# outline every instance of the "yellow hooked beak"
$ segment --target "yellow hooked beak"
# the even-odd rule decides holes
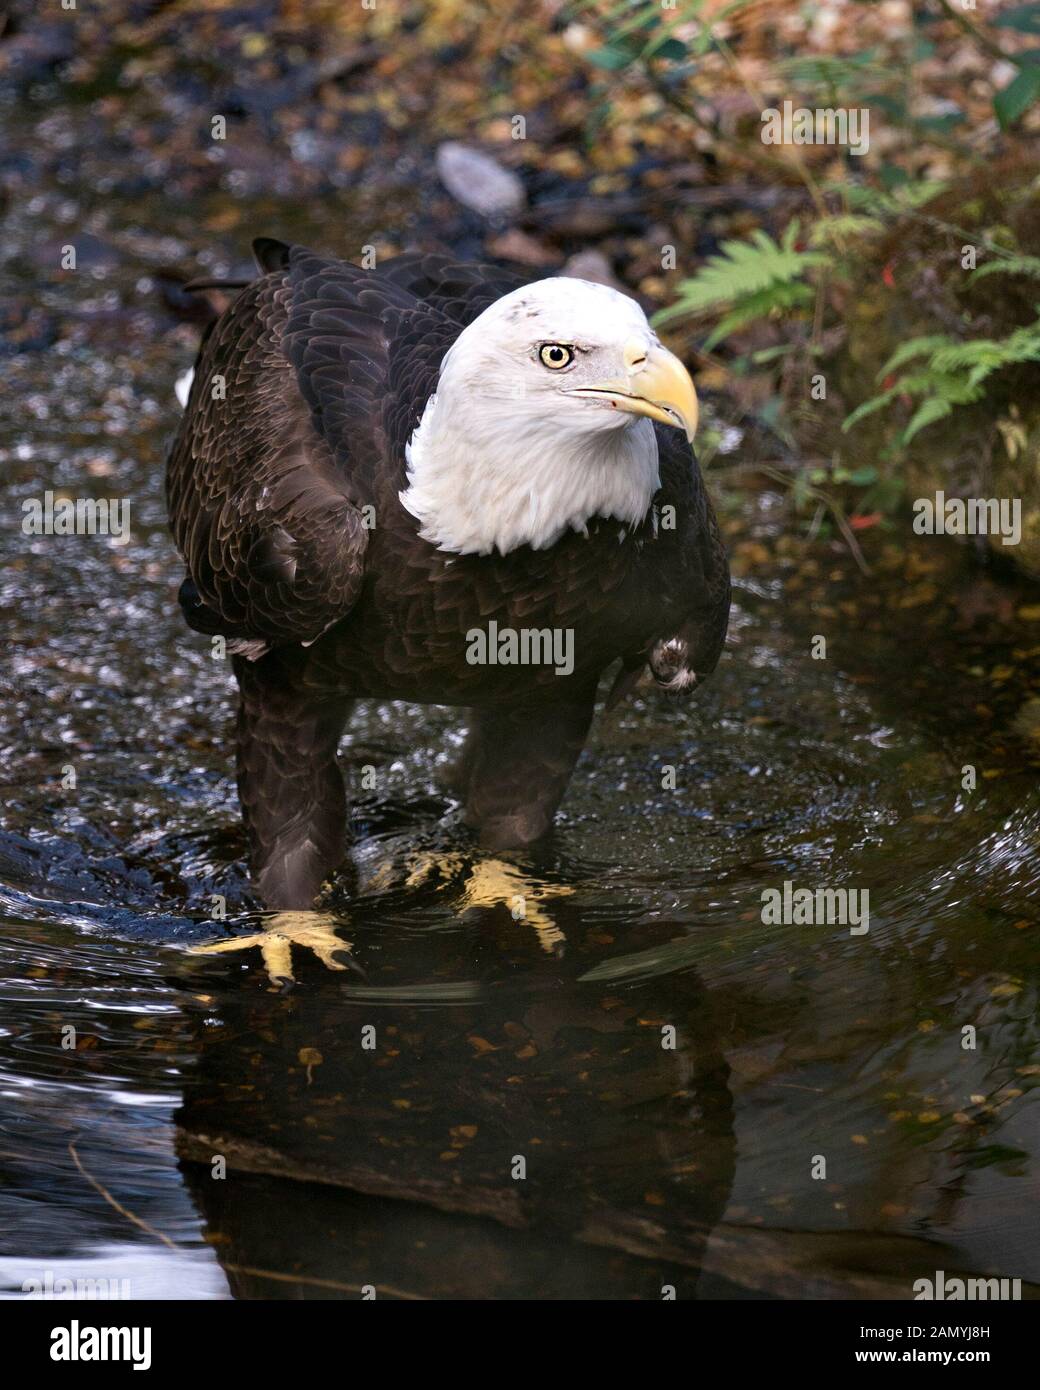
[[[574,389],[567,393],[583,398],[600,400],[621,411],[650,418],[683,429],[689,442],[693,441],[698,421],[698,402],[692,378],[677,357],[659,344],[648,346],[640,340],[632,340],[623,350],[626,378]]]

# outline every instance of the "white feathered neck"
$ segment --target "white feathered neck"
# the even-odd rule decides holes
[[[523,545],[546,549],[570,529],[581,531],[593,517],[613,518],[631,527],[644,519],[660,483],[657,440],[650,420],[595,409],[563,392],[568,382],[555,379],[530,356],[531,341],[619,343],[636,331],[651,332],[637,303],[605,287],[569,279],[550,279],[503,297],[464,330],[445,357],[436,394],[430,398],[406,449],[408,487],[400,494],[403,506],[420,521],[420,535],[439,549],[459,554],[507,553]]]

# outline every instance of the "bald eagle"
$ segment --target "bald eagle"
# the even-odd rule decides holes
[[[530,844],[548,832],[586,738],[602,673],[620,661],[611,699],[627,694],[647,668],[663,690],[688,692],[717,666],[728,623],[731,581],[717,522],[691,449],[697,418],[696,393],[686,369],[661,344],[635,300],[603,285],[563,277],[522,284],[501,271],[457,263],[443,255],[405,254],[371,271],[265,238],[253,244],[260,272],[206,331],[166,473],[171,528],[187,569],[179,601],[192,629],[226,639],[239,689],[236,773],[256,890],[270,909],[307,909],[346,852],[347,805],[336,750],[354,699],[367,697],[466,707],[469,732],[449,783],[482,843],[496,850]]]

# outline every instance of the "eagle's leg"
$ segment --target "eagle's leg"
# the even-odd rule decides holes
[[[475,726],[471,717],[470,726],[462,745],[454,759],[438,769],[435,775],[439,787],[450,796],[464,800],[473,762],[475,743]]]
[[[266,908],[299,910],[311,908],[323,883],[344,861],[347,839],[347,804],[342,774],[337,761],[337,748],[350,708],[349,702],[303,688],[273,653],[255,664],[237,655],[233,663],[240,690],[237,730],[237,775],[239,795],[248,838],[253,883]]]
[[[594,696],[590,694],[583,702],[554,705],[531,705],[506,710],[474,709],[462,761],[465,785],[461,788],[466,823],[478,831],[482,845],[495,850],[520,847],[536,841],[548,832],[584,745],[593,714]]]

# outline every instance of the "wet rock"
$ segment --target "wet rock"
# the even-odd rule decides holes
[[[507,218],[519,212],[526,202],[523,184],[517,175],[506,169],[490,156],[470,146],[451,141],[440,144],[436,154],[436,169],[441,182],[457,202],[487,218]]]
[[[603,253],[593,248],[572,255],[567,261],[562,270],[563,275],[604,285],[624,293],[629,293],[614,275],[609,261]]]
[[[486,244],[487,253],[499,258],[534,267],[558,266],[562,260],[562,253],[537,238],[516,228],[511,228],[500,235],[490,238]]]
[[[9,80],[22,85],[47,77],[53,69],[73,57],[76,51],[76,30],[74,24],[60,20],[40,23],[23,33],[17,33],[6,39],[0,52],[0,72],[7,74]]]
[[[230,95],[243,111],[252,115],[267,116],[285,107],[296,107],[313,98],[318,89],[325,84],[338,82],[375,62],[378,56],[378,48],[369,45],[326,54],[320,61],[308,62],[290,70],[287,74],[276,80],[260,83],[249,81],[236,85]]]
[[[545,200],[536,207],[525,221],[543,234],[562,240],[568,239],[582,241],[599,239],[622,231],[637,234],[645,230],[645,217],[642,200],[635,197],[600,198],[580,193],[564,197]]]
[[[39,351],[50,348],[60,336],[60,326],[57,317],[28,301],[20,299],[10,301],[0,307],[0,354]]]

